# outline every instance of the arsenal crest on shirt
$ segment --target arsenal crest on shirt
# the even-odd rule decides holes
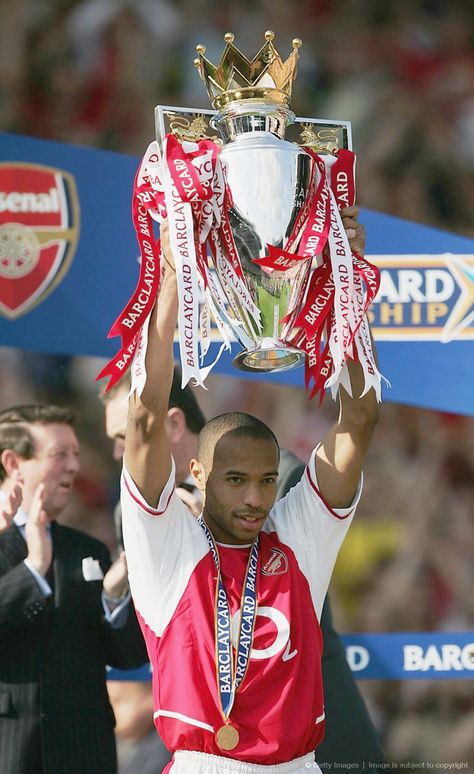
[[[288,561],[287,557],[283,551],[277,548],[272,548],[271,551],[262,558],[261,571],[262,574],[267,576],[280,575],[286,573],[288,569]]]
[[[10,162],[0,164],[0,314],[13,320],[28,312],[47,297],[63,278],[70,265],[76,248],[79,231],[79,207],[75,182],[72,175],[59,169],[35,164]]]

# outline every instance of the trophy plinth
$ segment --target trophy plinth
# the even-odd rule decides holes
[[[252,350],[243,350],[232,360],[234,366],[240,370],[250,372],[254,371],[259,372],[285,371],[300,366],[304,364],[305,356],[302,351],[290,347],[283,342],[276,339],[269,338],[265,338],[260,341],[259,346]]]

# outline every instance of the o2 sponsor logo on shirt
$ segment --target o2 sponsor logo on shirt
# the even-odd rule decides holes
[[[259,606],[257,612],[257,619],[255,629],[258,625],[258,618],[262,617],[270,620],[274,626],[275,632],[273,639],[270,639],[266,647],[262,648],[252,647],[250,654],[250,659],[259,660],[269,659],[281,653],[281,657],[283,661],[288,661],[295,657],[298,653],[298,649],[292,649],[290,637],[290,624],[284,613],[274,607],[268,606]],[[232,641],[235,648],[237,647],[238,634],[240,618],[240,610],[237,610],[232,617],[231,627],[232,633]]]
[[[12,162],[0,164],[0,314],[11,319],[20,317],[42,302],[61,281],[70,265],[76,248],[79,232],[79,206],[74,177],[70,174],[57,168],[27,163]]]

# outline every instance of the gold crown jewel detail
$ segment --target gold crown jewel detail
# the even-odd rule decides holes
[[[265,34],[265,43],[251,61],[234,45],[234,35],[228,32],[225,36],[226,45],[217,67],[204,56],[207,47],[201,44],[196,47],[198,55],[194,62],[206,87],[213,106],[218,109],[235,100],[256,99],[267,99],[273,102],[289,104],[292,86],[296,76],[299,53],[302,41],[296,37],[292,42],[293,50],[284,63],[273,43],[275,34],[268,30]]]

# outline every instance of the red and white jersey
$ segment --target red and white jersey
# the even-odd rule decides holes
[[[257,613],[253,644],[247,673],[237,692],[230,719],[239,732],[240,742],[228,757],[255,764],[279,764],[313,751],[323,738],[325,717],[321,674],[322,638],[318,621],[337,554],[349,526],[360,494],[360,487],[351,509],[331,510],[322,499],[315,482],[314,454],[299,484],[274,505],[260,535],[260,569],[257,585]],[[132,595],[145,638],[152,667],[156,727],[169,750],[191,750],[222,756],[214,735],[223,724],[216,680],[215,615],[216,566],[203,529],[174,492],[174,468],[156,509],[149,506],[143,499],[125,468],[122,477],[122,512],[124,540]],[[222,574],[232,615],[234,647],[236,642],[241,595],[250,547],[217,544]]]

